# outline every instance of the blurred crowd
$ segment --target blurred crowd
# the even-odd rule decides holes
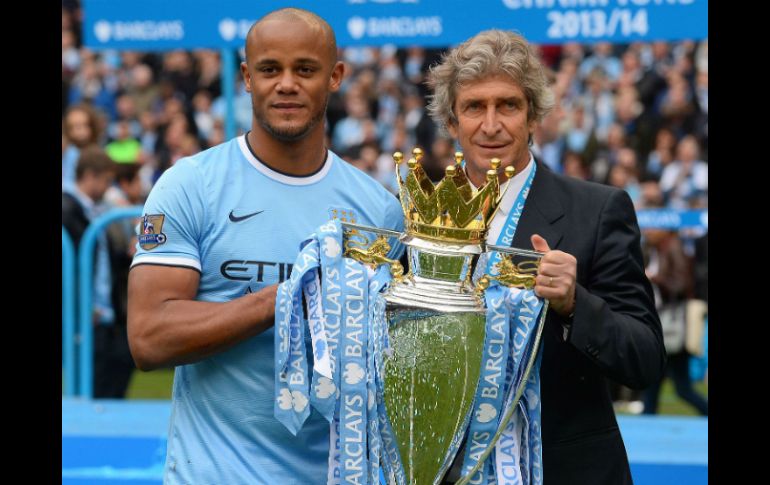
[[[541,45],[538,51],[547,66],[558,105],[535,130],[532,152],[553,170],[569,176],[618,187],[628,192],[637,208],[708,208],[708,40],[694,41]],[[117,181],[103,193],[103,207],[140,204],[159,176],[179,159],[225,141],[224,122],[226,107],[220,74],[220,52],[211,50],[152,52],[92,50],[82,46],[82,10],[76,1],[62,1],[62,190],[76,187],[79,156],[85,147],[98,146],[123,170],[123,182]],[[345,160],[371,175],[393,192],[397,192],[392,152],[423,148],[423,168],[433,180],[442,178],[445,166],[454,163],[455,144],[439,132],[425,109],[430,92],[425,83],[428,67],[440,59],[442,49],[380,47],[340,47],[338,56],[347,66],[342,88],[329,99],[327,119],[328,146]],[[702,248],[708,244],[705,230],[667,231],[643,229],[643,249],[660,311],[667,305],[694,300],[707,302],[707,261]],[[238,71],[235,88],[235,119],[238,135],[250,130],[252,104]],[[638,404],[629,411],[639,412],[642,396],[616,387],[617,400]],[[649,397],[645,412],[651,412],[656,398]],[[130,253],[133,245],[120,245]]]

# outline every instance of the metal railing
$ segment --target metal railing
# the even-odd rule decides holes
[[[65,228],[62,226],[62,314],[63,336],[63,347],[62,351],[64,372],[64,395],[71,398],[77,394],[76,368],[75,325],[75,298],[74,294],[75,284],[75,264],[76,252],[71,238]]]
[[[70,396],[74,395],[90,399],[93,397],[93,320],[92,313],[93,271],[94,267],[93,252],[99,235],[115,220],[142,216],[142,205],[113,209],[95,219],[87,228],[75,253],[71,238],[62,227],[62,280],[63,342],[63,347],[65,375],[65,395]],[[75,287],[77,283],[77,309],[75,309]],[[75,281],[75,261],[77,261],[77,281]],[[76,334],[79,338],[79,349],[77,349]]]

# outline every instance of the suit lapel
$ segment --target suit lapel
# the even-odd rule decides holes
[[[554,173],[543,164],[536,161],[537,165],[537,170],[528,196],[512,243],[512,247],[523,249],[532,249],[530,238],[531,234],[538,234],[546,239],[551,249],[557,249],[563,236],[561,225],[564,214],[563,208],[558,198],[558,193],[553,183]]]

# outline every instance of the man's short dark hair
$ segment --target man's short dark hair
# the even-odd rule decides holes
[[[117,163],[115,169],[115,179],[117,183],[125,182],[129,183],[134,180],[137,176],[141,167],[141,165],[137,163]]]
[[[78,160],[76,171],[76,180],[81,180],[86,171],[90,171],[97,175],[110,171],[115,173],[116,169],[115,162],[110,158],[104,150],[96,146],[90,146],[85,148],[80,152],[80,156]]]

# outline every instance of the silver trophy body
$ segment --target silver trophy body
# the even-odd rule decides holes
[[[471,283],[472,263],[482,251],[481,245],[438,243],[407,235],[402,241],[406,245],[409,259],[410,276],[402,281],[393,283],[385,295],[390,343],[394,353],[385,360],[385,401],[408,484],[438,484],[448,469],[461,443],[469,418],[479,376],[485,333],[485,310]]]

